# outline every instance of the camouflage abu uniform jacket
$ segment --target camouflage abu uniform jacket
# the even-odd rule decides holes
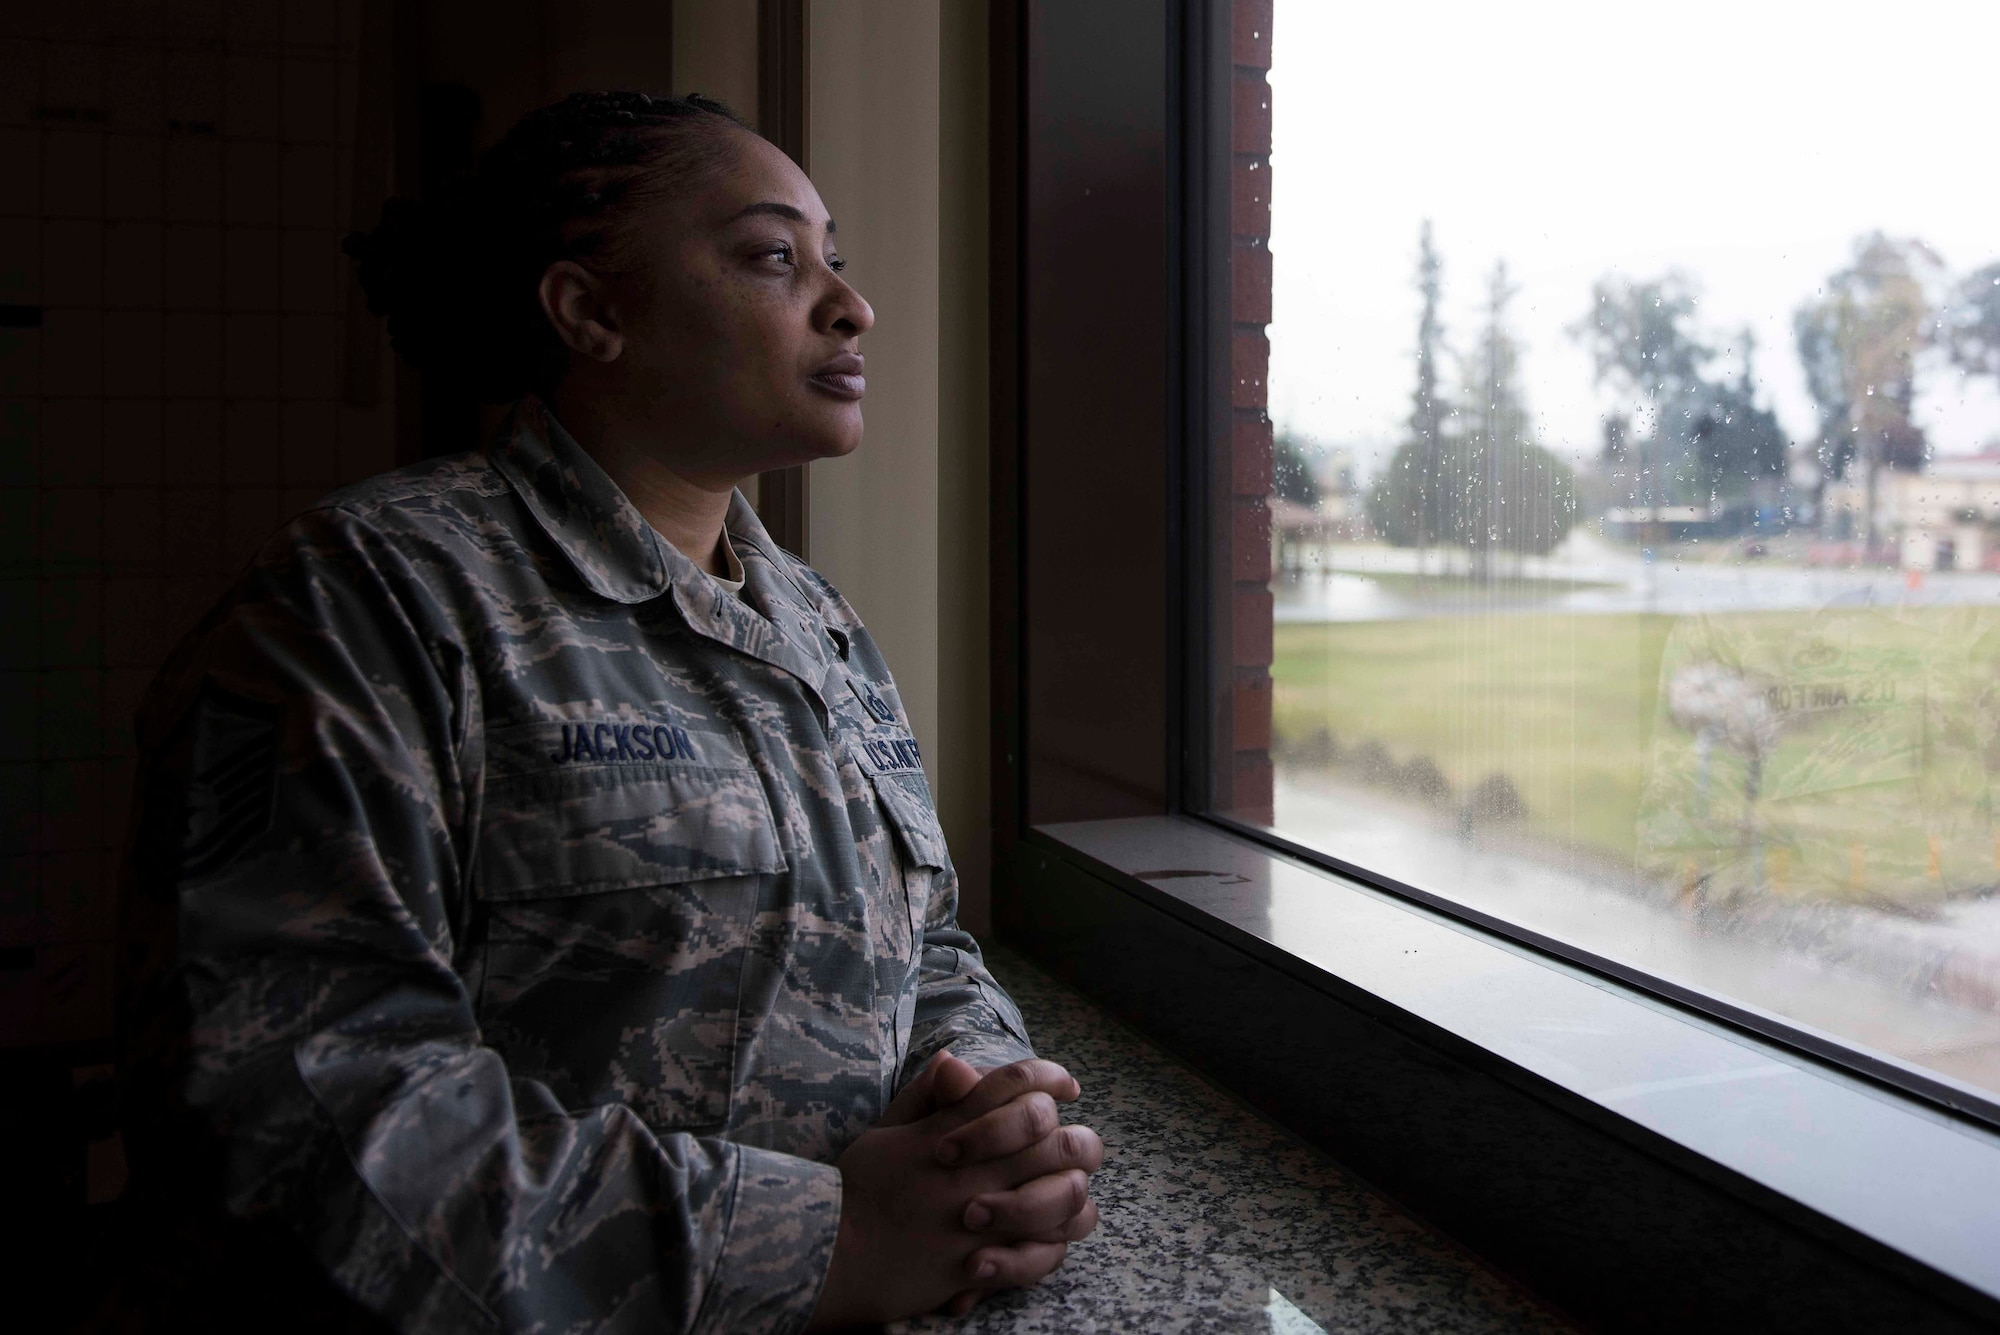
[[[739,601],[665,542],[535,400],[527,401],[494,449],[393,472],[336,494],[282,531],[164,671],[142,714],[141,810],[127,908],[125,1061],[136,1179],[180,1175],[170,1194],[205,1196],[215,1217],[284,1230],[351,1299],[403,1328],[797,1330],[812,1312],[836,1232],[841,1192],[832,1161],[933,1053],[947,1049],[981,1067],[1031,1056],[1020,1016],[956,923],[956,879],[888,668],[851,608],[823,579],[775,546],[739,494],[726,524],[748,580]]]

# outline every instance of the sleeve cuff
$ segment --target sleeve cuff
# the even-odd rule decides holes
[[[942,1050],[981,1070],[987,1070],[1034,1058],[1036,1054],[1032,1048],[1009,1037],[988,1033],[964,1034],[943,1046]]]
[[[841,1210],[841,1180],[837,1167],[770,1150],[735,1145],[736,1178],[726,1234],[694,1329],[704,1335],[754,1330],[796,1335],[812,1318],[833,1253]]]

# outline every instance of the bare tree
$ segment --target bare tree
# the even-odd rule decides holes
[[[1856,240],[1853,263],[1830,276],[1824,291],[1795,314],[1795,331],[1810,390],[1819,401],[1822,424],[1845,425],[1853,443],[1849,450],[1821,441],[1821,459],[1842,474],[1850,457],[1864,469],[1866,538],[1871,549],[1876,545],[1876,492],[1882,468],[1918,471],[1928,453],[1924,432],[1913,420],[1916,356],[1931,340],[1935,327],[1932,291],[1942,271],[1942,262],[1931,248],[1916,238],[1895,239],[1877,231]]]

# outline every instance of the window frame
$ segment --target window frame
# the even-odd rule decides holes
[[[1776,1329],[1969,1329],[2000,1324],[2000,1197],[1969,1216],[1975,1261],[1921,1222],[1938,1214],[1927,1184],[1996,1180],[2000,1142],[1978,1095],[1949,1082],[1882,1067],[1825,1036],[1667,984],[1212,813],[1210,746],[1220,730],[1215,642],[1231,616],[1227,557],[1208,523],[1230,419],[1228,171],[1231,72],[1231,0],[992,1],[994,920],[999,934],[1578,1316],[1621,1329],[1757,1320]],[[1370,980],[1271,922],[1256,890],[1320,877],[1329,906],[1406,913],[1411,933],[1521,979],[1519,993],[1481,999],[1490,1019],[1531,1021],[1543,997],[1588,995],[1631,1059],[1685,1073],[1684,1039],[1723,1064],[1690,1077],[1705,1097],[1636,1116],[1606,1102],[1580,1052],[1571,1079],[1541,1068],[1490,1029],[1444,1016],[1421,989]],[[1772,1102],[1726,1069],[1746,1051],[1774,1067],[1806,1103]],[[1887,1154],[1835,1160],[1865,1126],[1901,1126],[1891,1148],[1927,1145],[1920,1167]],[[1337,1082],[1298,1061],[1334,1032],[1347,1062]],[[1439,1155],[1453,1127],[1478,1128],[1476,1164]],[[1202,851],[1189,865],[1145,865],[1151,847]],[[1139,873],[1200,871],[1217,859],[1245,881]],[[1795,1161],[1778,1172],[1771,1145],[1786,1144]],[[1269,0],[1234,0],[1265,16]]]

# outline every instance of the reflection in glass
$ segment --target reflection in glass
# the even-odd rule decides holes
[[[1999,1096],[2000,1092],[2000,177],[1990,171],[1979,56],[2000,40],[2000,10],[1916,3],[1881,24],[1821,29],[1807,10],[1694,4],[1672,24],[1600,7],[1587,29],[1514,8],[1448,4],[1362,9],[1278,0],[1273,61],[1271,412],[1277,437],[1273,532],[1275,830],[1290,839],[1658,976]]]

